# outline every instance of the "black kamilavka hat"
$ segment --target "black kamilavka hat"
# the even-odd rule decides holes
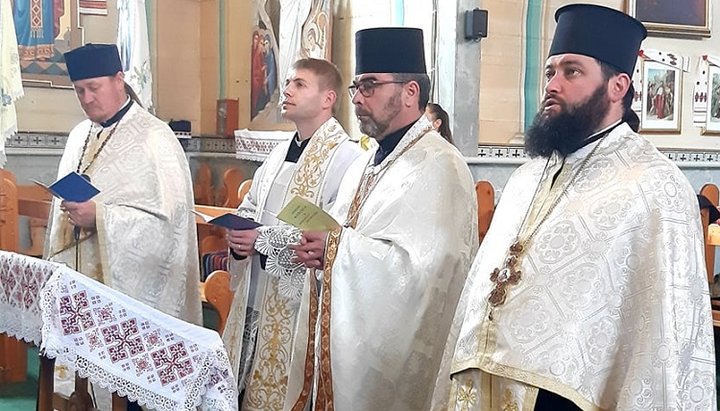
[[[108,76],[112,76],[123,70],[117,46],[113,44],[97,44],[90,43],[65,53],[64,56],[71,81]]]
[[[647,36],[647,31],[641,22],[617,10],[602,6],[586,4],[570,4],[558,9],[555,14],[557,25],[550,50],[549,56],[568,53],[584,55],[595,58],[614,67],[621,72],[632,75],[642,40]]]
[[[421,73],[426,74],[426,70],[422,30],[415,28],[396,28],[374,28],[357,31],[355,36],[356,52],[356,75],[367,73]]]

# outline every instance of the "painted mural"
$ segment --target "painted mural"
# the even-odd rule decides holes
[[[295,60],[302,57],[329,58],[331,49],[331,0],[255,0],[256,10],[252,33],[251,58],[251,79],[250,108],[251,128],[257,130],[285,129],[278,104],[283,83],[289,69]]]
[[[77,1],[67,0],[12,0],[11,4],[16,32],[23,80],[31,82],[27,85],[33,85],[33,82],[54,86],[66,86],[70,85],[64,60],[63,53],[81,44],[81,34],[77,24]]]

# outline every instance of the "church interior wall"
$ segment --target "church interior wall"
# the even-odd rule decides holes
[[[530,121],[542,96],[542,70],[554,29],[554,11],[570,1],[564,0],[484,0],[481,7],[489,11],[489,37],[482,40],[481,78],[481,90],[479,99],[480,131],[478,138],[479,144],[496,144],[521,143],[522,130]],[[681,112],[681,131],[673,133],[643,132],[656,146],[664,148],[706,149],[720,150],[720,138],[702,134],[702,129],[693,125],[692,115],[693,87],[697,79],[699,58],[704,54],[720,55],[720,42],[716,41],[720,33],[720,7],[715,6],[710,9],[713,38],[697,37],[689,38],[661,37],[651,34],[643,43],[643,49],[655,49],[684,56],[691,59],[689,70],[683,74]],[[588,2],[623,10],[624,0],[606,0]],[[537,47],[524,48],[528,45]]]
[[[203,83],[201,76],[201,7],[202,3],[195,0],[156,1],[152,3],[155,8],[153,26],[157,46],[152,52],[156,53],[153,81],[157,90],[156,107],[156,115],[163,120],[176,119],[189,120],[196,129],[201,123],[201,92]]]
[[[250,118],[250,65],[254,2],[223,0],[146,0],[154,82],[154,98],[157,115],[163,120],[186,119],[192,122],[194,136],[215,136],[217,99],[238,99],[238,128],[255,127]],[[489,36],[482,40],[478,76],[480,91],[477,114],[480,124],[477,140],[480,150],[513,147],[521,143],[521,132],[537,106],[541,94],[542,68],[554,26],[553,12],[568,0],[482,0],[478,6],[489,11]],[[64,135],[84,117],[73,91],[66,89],[25,87],[26,96],[17,102],[20,132],[27,140],[22,149],[9,144],[9,169],[19,169],[19,180],[24,183],[29,164],[37,164],[36,172],[43,174],[55,169],[63,145],[40,144],[32,148],[30,137],[44,133]],[[346,85],[354,75],[354,32],[372,26],[403,25],[421,27],[426,31],[427,54],[432,46],[427,39],[432,20],[432,0],[335,0],[333,4],[332,59],[340,68]],[[711,154],[720,149],[720,137],[703,135],[692,123],[690,99],[697,65],[695,60],[683,77],[682,128],[678,134],[648,134],[648,138],[661,148],[701,155],[692,165],[684,168],[695,186],[715,180],[717,157]],[[688,39],[649,37],[643,47],[679,53],[695,59],[702,54],[720,55],[720,7],[712,7],[713,37]],[[86,42],[114,42],[117,29],[116,0],[108,0],[108,16],[80,16]],[[510,156],[490,156],[467,159],[476,178],[489,178],[500,189],[518,162]],[[203,162],[211,165],[220,176],[223,167],[234,162],[229,157],[233,149],[216,151],[200,137],[195,145],[202,155],[188,154],[193,169]],[[360,135],[348,94],[342,92],[338,119],[353,136]],[[623,8],[623,0],[592,1],[616,8]],[[243,167],[251,174],[258,164],[238,161],[236,166]],[[37,150],[44,150],[44,156],[36,157]]]
[[[252,35],[249,16],[253,3],[222,0],[180,0],[168,1],[148,0],[154,72],[156,110],[160,119],[190,119],[195,135],[214,135],[216,126],[216,105],[218,99],[239,99],[239,128],[253,126],[249,118],[250,39]],[[567,0],[483,0],[480,6],[489,11],[489,37],[482,40],[479,105],[480,131],[477,139],[479,144],[504,144],[518,142],[524,127],[541,96],[542,66],[554,26],[553,11]],[[362,1],[334,1],[332,36],[332,59],[340,68],[346,83],[352,78],[354,63],[354,33],[360,29],[373,26],[402,24],[420,26],[426,30],[430,20],[422,18],[430,1],[417,2],[378,0]],[[659,147],[720,149],[720,139],[704,135],[692,123],[692,93],[697,70],[697,58],[703,54],[720,54],[720,43],[707,38],[680,39],[650,36],[644,43],[644,47],[682,54],[694,60],[683,77],[681,132],[676,134],[646,134]],[[26,97],[17,102],[20,131],[65,133],[84,117],[72,90],[26,87]],[[107,16],[81,15],[85,42],[114,42],[117,25],[116,0],[109,0]],[[353,135],[359,135],[348,96],[343,93],[338,117]],[[715,32],[720,25],[720,7],[713,7],[712,14]],[[623,0],[593,1],[615,8],[623,8]],[[527,88],[536,88],[535,92],[525,92]]]
[[[25,96],[16,102],[16,106],[18,118],[18,130],[28,132],[66,133],[79,122],[85,118],[74,92],[68,88],[31,87],[24,86]],[[85,42],[106,43],[115,43],[117,28],[117,11],[116,0],[108,0],[108,16],[86,15],[80,15],[79,20]]]

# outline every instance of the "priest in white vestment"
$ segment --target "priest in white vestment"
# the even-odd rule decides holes
[[[716,410],[715,359],[709,295],[703,251],[703,235],[695,193],[680,169],[637,132],[638,120],[630,108],[634,94],[631,81],[638,51],[647,31],[640,22],[614,9],[591,5],[568,5],[556,11],[557,27],[545,68],[546,84],[542,107],[526,134],[525,148],[532,159],[518,169],[506,185],[489,229],[469,274],[443,360],[433,403],[436,410]]]
[[[100,192],[96,197],[83,203],[53,200],[48,226],[45,257],[52,261],[64,263],[80,272],[159,310],[183,320],[201,324],[201,305],[199,293],[199,270],[195,221],[191,211],[193,207],[192,183],[187,159],[175,135],[166,124],[149,113],[128,96],[116,45],[88,44],[65,54],[68,70],[81,106],[88,118],[72,130],[59,165],[58,179],[72,172],[87,175]]]
[[[325,60],[307,58],[295,61],[289,72],[282,92],[281,109],[283,117],[294,122],[298,129],[293,138],[278,145],[255,174],[250,191],[238,209],[238,214],[261,223],[262,228],[230,231],[227,238],[232,256],[230,265],[235,293],[231,311],[223,337],[229,352],[233,369],[238,371],[239,389],[243,391],[241,409],[246,410],[281,410],[284,403],[292,354],[291,347],[297,326],[296,322],[307,271],[303,265],[292,261],[293,253],[289,246],[298,242],[301,234],[300,230],[279,221],[277,215],[291,199],[298,195],[326,210],[335,202],[340,183],[347,169],[362,151],[332,115],[338,104],[342,81],[337,67]]]
[[[299,259],[317,270],[306,284],[309,293],[304,294],[293,357],[286,409],[351,410],[419,410],[428,409],[444,345],[464,280],[477,248],[477,205],[472,176],[461,154],[432,128],[431,122],[423,115],[429,96],[429,79],[425,71],[422,30],[407,28],[378,28],[359,31],[356,35],[356,76],[349,89],[362,132],[376,139],[380,146],[353,164],[342,183],[337,202],[330,212],[343,227],[330,233],[305,232],[296,252]]]

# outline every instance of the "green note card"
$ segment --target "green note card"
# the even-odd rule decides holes
[[[296,195],[281,211],[277,217],[280,220],[306,231],[329,231],[341,227],[332,217],[323,210],[314,204]]]

